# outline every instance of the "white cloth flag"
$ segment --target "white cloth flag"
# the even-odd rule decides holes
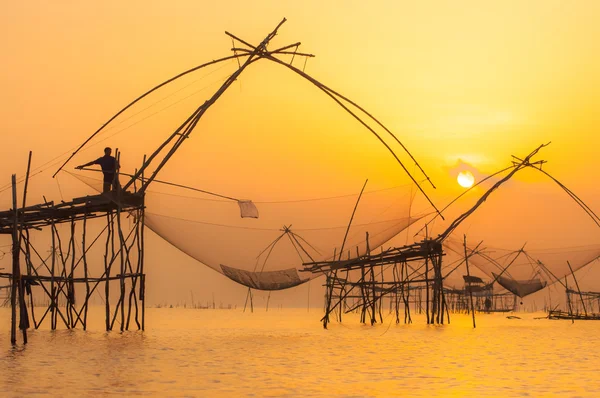
[[[238,200],[238,204],[240,209],[241,217],[244,218],[259,218],[259,213],[257,208],[251,200]]]

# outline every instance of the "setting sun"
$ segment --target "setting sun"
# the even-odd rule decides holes
[[[1,21],[0,130],[4,151],[0,161],[0,306],[0,396],[130,396],[330,396],[573,396],[599,398],[600,266],[600,111],[600,0],[282,1],[149,0],[59,1],[3,1]]]
[[[474,183],[475,179],[473,175],[470,171],[462,171],[458,174],[457,179],[457,181],[459,185],[465,188],[470,188]]]

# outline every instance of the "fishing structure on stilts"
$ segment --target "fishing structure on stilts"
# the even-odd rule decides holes
[[[11,323],[11,342],[16,343],[17,323],[26,343],[28,327],[38,328],[45,320],[53,330],[60,326],[88,328],[88,311],[92,296],[100,294],[105,308],[105,329],[127,330],[133,326],[143,330],[145,326],[145,231],[147,227],[185,253],[234,281],[250,289],[272,291],[292,288],[324,274],[326,281],[326,297],[323,324],[326,328],[335,313],[340,321],[343,313],[359,311],[363,322],[377,323],[383,320],[383,298],[388,297],[397,322],[411,322],[410,305],[427,315],[427,323],[448,323],[451,309],[443,266],[445,242],[458,226],[484,202],[491,193],[523,168],[540,168],[544,162],[531,160],[544,144],[522,159],[516,159],[508,174],[487,191],[472,208],[453,221],[446,231],[434,238],[427,236],[422,241],[397,248],[382,249],[384,243],[427,215],[410,212],[414,188],[423,195],[436,217],[444,218],[420,184],[420,179],[436,187],[413,156],[392,131],[360,105],[293,65],[294,59],[309,59],[315,55],[298,51],[300,42],[270,49],[271,43],[286,20],[284,18],[257,46],[228,32],[234,54],[189,69],[161,83],[138,97],[114,115],[77,148],[52,176],[62,171],[96,188],[93,179],[62,170],[85,147],[109,138],[99,139],[113,124],[145,99],[194,72],[230,62],[236,62],[236,68],[203,103],[194,105],[183,122],[179,119],[167,138],[161,137],[159,142],[130,174],[117,169],[116,176],[126,183],[107,193],[80,197],[58,203],[50,201],[34,205],[26,204],[30,171],[18,182],[14,174],[10,186],[13,194],[12,209],[0,213],[0,233],[12,236],[12,270],[0,275],[10,281],[12,318]],[[320,93],[357,127],[373,136],[391,162],[398,166],[408,184],[368,191],[365,182],[360,193],[291,201],[254,202],[239,195],[224,195],[177,182],[158,179],[175,154],[180,152],[206,114],[251,65],[263,60],[289,71]],[[170,210],[183,216],[161,213],[160,202],[150,186],[181,190],[171,197]],[[468,246],[465,238],[463,247],[465,263],[480,250]],[[209,196],[199,205],[180,192]],[[350,220],[343,214],[343,226],[336,217],[341,209],[352,209]],[[17,182],[25,183],[20,208],[17,193]],[[309,225],[319,218],[328,218],[329,224],[319,227]],[[237,247],[218,247],[229,236]],[[43,242],[51,247],[47,257],[40,245],[33,242]],[[231,203],[239,208],[239,216],[231,217]],[[90,263],[101,263],[99,272],[92,272]],[[418,169],[419,177],[410,172],[406,162]],[[468,310],[475,313],[472,294]],[[207,219],[186,219],[197,214]],[[248,296],[252,308],[252,293],[249,289]],[[391,146],[401,148],[400,156]],[[227,224],[219,221],[219,217],[227,218]],[[577,203],[593,214],[581,201]],[[44,303],[40,311],[35,302]]]
[[[224,32],[234,41],[233,54],[192,68],[158,85],[138,97],[110,118],[68,157],[53,175],[57,176],[63,169],[79,152],[121,115],[148,96],[171,83],[195,71],[232,60],[237,61],[238,67],[220,86],[214,94],[195,109],[149,156],[145,155],[141,165],[131,174],[118,171],[116,176],[126,182],[119,188],[107,193],[80,197],[58,203],[47,201],[34,205],[25,205],[30,173],[29,167],[25,178],[18,180],[14,174],[11,183],[13,195],[12,209],[0,213],[0,229],[3,234],[12,235],[12,271],[0,273],[0,277],[10,280],[12,317],[11,342],[16,343],[16,325],[22,330],[23,342],[27,342],[27,328],[38,328],[46,320],[54,330],[63,324],[65,328],[88,327],[87,317],[91,296],[101,292],[106,309],[105,329],[112,330],[116,323],[120,330],[128,330],[133,322],[139,329],[144,329],[145,276],[144,269],[144,230],[148,226],[163,237],[159,215],[148,218],[148,187],[152,184],[163,184],[215,196],[238,204],[242,218],[258,218],[258,210],[252,202],[183,185],[157,179],[159,173],[195,130],[200,120],[206,113],[249,66],[260,60],[267,60],[290,70],[316,87],[374,135],[384,145],[415,184],[416,180],[391,148],[373,128],[362,119],[366,116],[372,122],[384,126],[357,104],[279,57],[310,58],[314,55],[298,52],[299,42],[273,49],[267,48],[285,20],[284,18],[258,45],[254,45],[228,32]],[[276,290],[288,288],[306,282],[309,278],[300,279],[295,268],[272,271],[265,271],[266,258],[259,270],[254,271],[218,264],[218,271],[237,282],[253,289]],[[288,238],[299,255],[305,259],[315,258],[320,250],[314,247],[288,225],[281,230],[282,234],[260,253],[269,256],[282,237]],[[91,252],[102,244],[104,248],[100,258],[103,265],[100,275],[93,275],[88,268]],[[52,253],[45,257],[43,248],[34,246],[32,235],[44,235]],[[17,202],[17,183],[25,182],[21,207]],[[393,222],[401,228],[415,221],[409,218]],[[84,286],[85,293],[82,297],[74,292],[79,285]],[[40,315],[34,303],[43,302],[45,306]],[[397,143],[402,144],[389,130],[384,129]],[[99,220],[104,220],[104,226],[97,232]],[[119,292],[116,303],[112,302],[115,290]],[[33,299],[40,291],[45,298]],[[89,237],[92,221],[94,233]]]
[[[391,248],[375,253],[368,251],[365,255],[352,257],[351,251],[347,251],[347,260],[340,255],[332,261],[308,262],[304,264],[306,272],[326,274],[325,314],[322,319],[323,325],[326,329],[333,315],[340,322],[343,314],[358,311],[362,322],[383,322],[383,299],[389,299],[389,311],[395,314],[396,323],[400,323],[403,316],[404,323],[412,323],[410,308],[425,314],[427,324],[442,324],[450,321],[450,312],[465,312],[473,314],[473,326],[475,327],[475,312],[506,312],[516,307],[517,296],[522,297],[544,288],[547,284],[537,279],[518,281],[505,275],[520,255],[527,257],[552,278],[551,283],[559,282],[565,286],[540,260],[531,258],[523,248],[515,252],[506,265],[502,265],[488,255],[480,242],[475,246],[468,246],[466,234],[460,248],[451,236],[458,226],[476,211],[492,193],[519,171],[526,168],[537,170],[559,185],[593,221],[600,228],[600,218],[578,197],[564,185],[542,169],[545,160],[534,161],[533,157],[548,144],[540,146],[522,159],[513,156],[513,165],[494,174],[490,178],[502,172],[510,171],[484,193],[470,209],[451,222],[450,226],[435,238],[427,237],[420,242],[400,247]],[[476,258],[481,265],[481,258],[500,269],[489,283],[469,274],[469,262]],[[444,286],[445,279],[463,264],[466,266],[465,287],[461,290]],[[462,259],[458,264],[454,263],[445,268],[450,271],[444,272],[443,259],[448,248],[457,253],[462,250]],[[598,258],[600,253],[597,247],[577,265],[583,266]],[[568,315],[557,311],[551,312],[550,317],[584,317],[579,311],[570,310]],[[490,289],[494,283],[499,283],[508,293],[493,294]],[[474,297],[477,293],[486,300],[475,306]],[[588,301],[598,297],[593,293],[588,293]],[[579,293],[584,308],[583,293]]]

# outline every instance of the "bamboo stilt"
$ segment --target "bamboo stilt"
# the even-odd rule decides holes
[[[469,285],[470,308],[472,314],[473,328],[476,328],[475,313],[475,311],[473,301],[472,289]],[[466,235],[464,235],[464,247],[465,261],[467,273],[467,277],[468,275],[470,278],[469,266],[467,250],[466,239]]]

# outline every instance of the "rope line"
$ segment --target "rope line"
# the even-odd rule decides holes
[[[280,231],[280,228],[264,228],[256,227],[238,226],[193,220],[173,216],[169,216],[150,212],[146,212],[146,215],[154,216],[162,218],[166,218],[171,219],[188,222],[196,224],[201,224],[221,227],[239,229],[250,230],[273,231]],[[409,218],[400,218],[398,219],[393,219],[376,222],[365,224],[354,224],[355,227],[361,227],[381,224],[395,222],[407,221]],[[338,229],[344,229],[348,226],[344,225],[344,226],[329,227],[315,228],[296,228],[295,231],[320,231]],[[372,236],[376,236],[375,234]]]

